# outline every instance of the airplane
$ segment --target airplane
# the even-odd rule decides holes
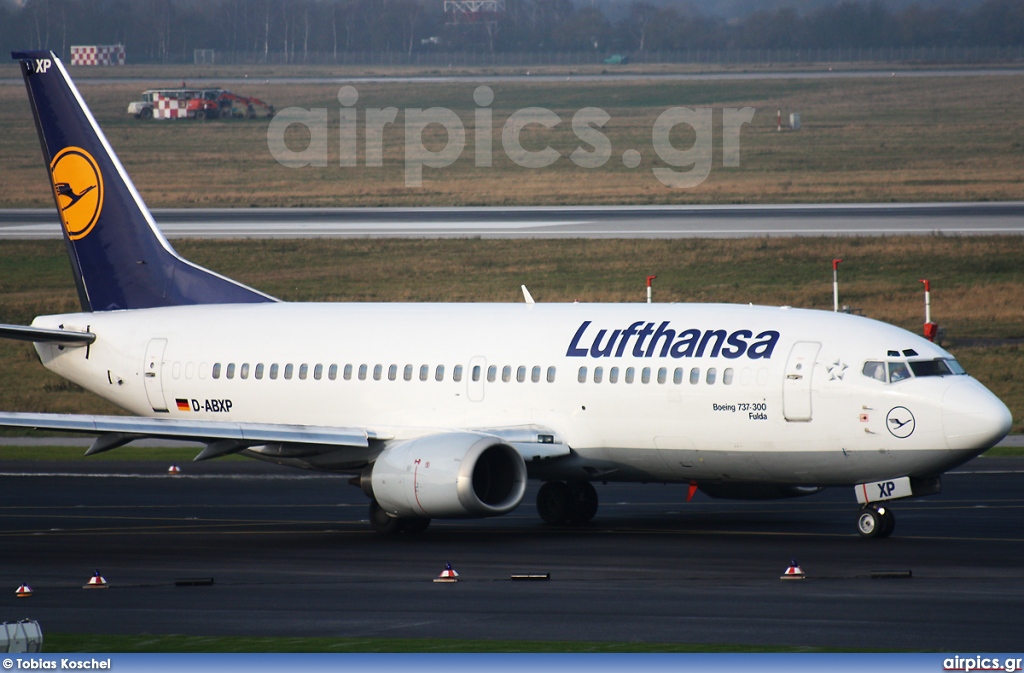
[[[81,312],[36,317],[31,326],[0,325],[0,336],[32,342],[44,367],[130,412],[133,416],[0,412],[0,425],[95,434],[87,455],[112,450],[143,437],[197,441],[205,445],[196,461],[237,453],[274,463],[342,474],[369,496],[369,525],[384,534],[422,532],[433,519],[489,517],[507,514],[522,504],[528,479],[544,481],[537,495],[538,514],[549,525],[578,525],[592,520],[599,507],[594,482],[670,482],[715,498],[768,499],[805,496],[827,487],[851,487],[859,504],[855,528],[862,538],[887,537],[895,526],[890,501],[938,493],[942,473],[973,458],[1001,440],[1012,426],[1009,409],[939,346],[901,328],[856,315],[786,307],[716,304],[536,303],[525,289],[523,303],[287,303],[182,259],[165,239],[63,65],[50,50],[12,53],[21,64],[81,304]],[[69,191],[85,197],[64,209],[59,198]]]

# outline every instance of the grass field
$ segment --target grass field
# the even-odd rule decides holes
[[[540,302],[645,301],[644,276],[656,273],[656,302],[732,302],[828,309],[832,308],[831,258],[842,257],[841,301],[870,316],[919,332],[924,318],[920,278],[927,277],[933,282],[933,318],[947,329],[947,346],[968,369],[1005,401],[1014,413],[1016,433],[1024,430],[1024,271],[1020,263],[1021,237],[929,237],[670,240],[568,240],[564,241],[394,240],[182,241],[176,246],[187,258],[283,299],[294,301],[481,301],[522,302],[519,286],[525,283]],[[62,241],[46,242],[7,242],[0,244],[0,322],[25,324],[38,314],[77,311],[77,301]],[[42,370],[30,345],[0,340],[0,410],[113,413],[113,406]]]
[[[142,121],[129,118],[124,110],[147,86],[178,85],[194,69],[169,77],[167,69],[153,70],[152,85],[135,82],[94,83],[83,77],[82,92],[150,207],[203,206],[331,206],[728,203],[1003,200],[1024,198],[1024,116],[1024,91],[1020,76],[721,81],[493,82],[491,167],[476,166],[473,92],[478,83],[357,83],[360,121],[368,108],[398,108],[396,123],[385,127],[381,167],[366,166],[366,135],[360,130],[358,167],[339,167],[339,84],[279,83],[258,79],[265,69],[253,68],[252,84],[232,85],[233,90],[272,102],[278,107],[325,108],[329,114],[327,167],[284,168],[271,157],[267,142],[268,121]],[[25,91],[20,85],[0,86],[0,158],[5,168],[0,207],[48,207],[52,204]],[[674,106],[711,107],[714,111],[712,170],[706,181],[691,189],[670,189],[656,179],[651,169],[666,166],[653,149],[652,129],[659,114]],[[447,168],[425,168],[422,188],[404,186],[405,109],[439,107],[454,110],[466,129],[465,146],[458,160]],[[550,167],[530,169],[513,164],[502,147],[502,126],[513,112],[533,105],[553,110],[562,122],[550,130],[533,124],[521,133],[523,147],[535,152],[550,145],[561,157]],[[602,131],[611,144],[611,158],[600,168],[580,168],[568,158],[574,149],[592,150],[572,129],[572,115],[586,107],[599,107],[611,116]],[[722,107],[755,107],[756,114],[740,135],[740,167],[722,167]],[[776,132],[776,111],[801,113],[803,128],[798,132]],[[436,151],[445,146],[446,132],[434,124],[424,131],[424,144]],[[671,137],[673,146],[686,150],[697,138],[688,126],[676,126]],[[286,138],[292,150],[304,148],[310,135],[302,126],[292,126]],[[641,152],[640,166],[627,169],[621,158],[627,148]]]

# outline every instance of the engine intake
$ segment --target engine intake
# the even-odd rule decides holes
[[[384,511],[396,517],[465,518],[496,516],[510,512],[520,504],[526,489],[526,466],[519,452],[496,436],[467,432],[434,435],[398,442],[387,447],[374,462],[369,479],[372,495]]]

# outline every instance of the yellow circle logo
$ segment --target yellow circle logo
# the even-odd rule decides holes
[[[100,217],[104,194],[103,180],[96,162],[90,154],[81,148],[69,147],[59,152],[50,165],[57,204],[65,227],[71,240],[78,240],[86,236],[93,228]]]

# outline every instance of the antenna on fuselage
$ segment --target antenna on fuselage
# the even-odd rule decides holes
[[[525,285],[525,284],[521,285],[521,289],[523,293],[525,303],[530,304],[534,304],[535,300],[534,299]]]

